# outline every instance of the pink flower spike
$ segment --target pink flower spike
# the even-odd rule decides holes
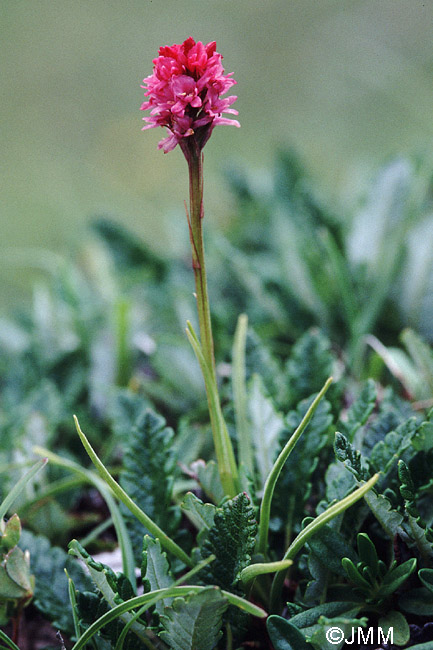
[[[196,42],[190,37],[181,44],[160,47],[159,56],[153,60],[154,66],[152,74],[143,80],[144,95],[146,99],[141,106],[141,110],[150,110],[150,114],[143,118],[146,123],[145,130],[159,126],[167,127],[168,137],[161,140],[158,146],[166,153],[179,144],[186,158],[200,153],[210,136],[215,125],[226,124],[240,126],[238,121],[222,117],[223,113],[237,114],[237,110],[229,108],[237,96],[222,97],[236,82],[232,77],[233,73],[225,74],[221,63],[222,57],[216,50],[216,43],[212,41],[205,45],[201,41]]]

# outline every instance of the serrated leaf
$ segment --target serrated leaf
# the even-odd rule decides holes
[[[260,477],[260,485],[263,486],[271,470],[279,449],[279,437],[284,428],[284,421],[282,416],[276,410],[272,401],[266,394],[262,379],[259,375],[254,375],[248,388],[247,406],[250,424],[250,434],[254,447],[256,464],[258,468]]]
[[[228,606],[228,602],[222,595],[219,589],[215,587],[209,587],[199,593],[190,595],[185,598],[176,598],[171,609],[166,608],[161,620],[164,630],[160,634],[161,639],[173,650],[211,650],[216,647],[221,636],[222,617]]]
[[[386,474],[389,470],[394,462],[398,460],[406,449],[411,445],[411,442],[417,431],[417,425],[416,418],[412,417],[405,422],[398,426],[396,430],[388,433],[383,440],[379,441],[373,448],[370,455],[370,461],[376,470]]]
[[[240,573],[250,563],[256,540],[257,524],[254,515],[254,511],[249,498],[244,492],[225,503],[216,512],[214,522],[203,544],[202,555],[204,559],[213,553],[216,557],[214,562],[203,570],[202,574],[207,583],[218,585],[224,589],[230,590],[240,579]]]
[[[392,508],[392,505],[388,499],[384,496],[375,492],[374,490],[370,490],[364,497],[365,500],[373,514],[392,540],[393,539],[402,523],[404,518],[399,512]]]
[[[288,387],[291,404],[295,404],[313,394],[319,392],[328,377],[332,375],[332,370],[334,361],[329,340],[319,331],[315,329],[312,329],[307,332],[296,342],[291,351],[290,356],[286,367]]]
[[[304,636],[297,627],[285,619],[276,615],[271,615],[267,621],[267,629],[273,646],[275,650],[312,650],[313,646],[307,642]]]
[[[341,431],[345,434],[349,442],[352,442],[355,434],[358,429],[366,423],[375,406],[377,396],[377,392],[375,383],[372,379],[368,379],[364,384],[358,396],[348,409],[346,416],[345,421],[339,423]]]
[[[346,470],[345,466],[338,462],[330,463],[326,471],[325,477],[326,485],[326,499],[329,503],[333,501],[338,501],[345,497],[348,493],[352,491],[355,484],[355,479],[353,475]]]
[[[174,456],[170,449],[174,434],[173,430],[165,426],[165,420],[148,409],[144,409],[137,418],[128,438],[128,445],[123,460],[123,469],[120,481],[121,485],[134,502],[154,521],[168,534],[172,534],[177,528],[180,517],[180,510],[171,504],[175,469],[176,465]],[[137,563],[141,562],[140,551],[143,537],[147,530],[125,508],[124,510],[132,545],[136,550]]]
[[[152,591],[169,587],[173,585],[174,580],[171,574],[167,558],[166,553],[162,551],[160,543],[158,539],[154,539],[145,534],[143,541],[143,558],[141,570],[144,584]],[[156,603],[155,607],[158,613],[162,614],[164,607],[168,607],[173,599],[167,598]]]
[[[114,608],[119,602],[132,597],[133,593],[132,587],[127,578],[122,574],[115,574],[111,568],[99,562],[96,562],[76,540],[72,540],[68,546],[69,550],[69,554],[81,559],[85,564],[90,574],[92,582],[103,597],[105,602],[110,608]],[[136,621],[131,625],[131,630],[142,636],[145,634],[143,625]],[[123,623],[129,622],[132,616],[128,611],[120,616]],[[101,614],[106,611],[105,603],[102,607]],[[84,591],[91,591],[87,589]]]
[[[58,628],[68,635],[72,635],[74,631],[72,615],[69,607],[64,605],[69,602],[68,580],[64,572],[66,568],[77,589],[91,590],[91,582],[80,564],[73,558],[68,556],[61,548],[52,546],[46,537],[34,535],[28,531],[24,530],[21,535],[20,544],[21,548],[30,552],[30,571],[35,577],[34,596],[33,603],[42,614],[52,621],[54,626]]]
[[[344,464],[347,469],[354,475],[356,479],[361,480],[365,478],[367,474],[366,470],[362,467],[362,457],[360,452],[353,447],[342,433],[336,432],[335,436],[334,449],[337,460]]]
[[[217,509],[213,504],[205,503],[195,496],[192,492],[188,492],[182,501],[181,508],[199,531],[204,530],[208,530],[213,526],[215,515]]]

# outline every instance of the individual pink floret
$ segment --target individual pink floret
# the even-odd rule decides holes
[[[211,42],[205,45],[201,42],[196,42],[190,37],[181,44],[160,47],[159,56],[153,60],[154,66],[153,73],[143,80],[144,95],[148,99],[141,105],[141,110],[150,110],[150,114],[142,119],[147,123],[143,130],[160,126],[167,127],[170,135],[159,142],[158,147],[167,153],[179,143],[186,156],[186,151],[191,145],[200,151],[208,140],[215,125],[220,124],[240,126],[237,120],[222,117],[222,113],[239,114],[231,106],[236,100],[237,96],[221,97],[237,82],[231,78],[233,72],[224,76],[224,69],[221,63],[222,57],[216,50],[216,42]]]

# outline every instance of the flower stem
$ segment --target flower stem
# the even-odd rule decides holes
[[[213,340],[208,293],[204,249],[202,222],[204,214],[203,207],[203,157],[201,151],[194,151],[187,159],[189,170],[190,213],[187,212],[192,252],[192,263],[194,272],[200,337],[200,346],[206,372],[203,371],[203,363],[201,363],[205,383],[215,450],[222,485],[227,496],[234,497],[239,491],[238,471],[232,445],[221,411],[217,385]],[[215,409],[215,397],[219,408]]]
[[[210,313],[205,263],[202,222],[204,214],[203,205],[203,157],[200,153],[192,156],[189,162],[190,223],[193,268],[195,277],[196,295],[201,343],[205,358],[213,375],[213,379],[216,381],[214,350]]]

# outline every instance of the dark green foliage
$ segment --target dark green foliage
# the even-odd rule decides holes
[[[281,617],[273,615],[267,620],[267,627],[269,635],[275,650],[313,650],[311,644],[306,641],[304,635],[299,631],[297,627]]]
[[[344,557],[349,556],[355,563],[357,560],[357,556],[342,534],[337,531],[332,529],[330,525],[325,525],[317,534],[312,537],[308,544],[311,556],[325,568],[333,573],[337,575],[344,575],[344,571],[342,567],[341,562]]]
[[[161,619],[164,630],[159,635],[172,650],[213,650],[222,636],[221,628],[223,615],[227,607],[227,601],[216,587],[210,587],[197,594],[192,594],[184,598],[176,598],[171,609],[166,608],[165,613]]]
[[[202,557],[205,558],[212,554],[216,556],[215,560],[202,571],[203,578],[207,584],[214,584],[219,586],[223,589],[231,590],[238,585],[241,571],[250,564],[255,544],[257,525],[250,500],[244,492],[226,502],[215,514],[214,523],[204,541],[201,549]]]
[[[141,571],[144,586],[146,591],[151,591],[170,587],[174,582],[167,559],[166,553],[161,550],[161,546],[158,539],[154,539],[146,534],[143,541],[143,549]],[[169,606],[172,601],[171,597],[156,603],[156,611],[161,614],[165,606]]]
[[[360,452],[351,445],[343,434],[337,432],[335,436],[334,448],[337,459],[346,466],[347,469],[359,480],[363,479],[367,476],[368,470],[362,466],[362,458]]]
[[[147,246],[128,230],[120,224],[105,217],[99,217],[92,220],[92,228],[107,246],[112,257],[120,271],[132,269],[137,267],[143,268],[148,272],[152,273],[155,279],[162,280],[167,271],[167,264]]]
[[[394,463],[402,456],[405,451],[411,444],[417,430],[417,425],[416,418],[414,416],[397,427],[396,431],[391,431],[386,434],[385,438],[377,443],[371,451],[370,458],[370,463],[376,471],[381,471],[386,474]]]
[[[92,592],[77,592],[77,613],[81,629],[85,630],[95,621],[111,609],[103,597]],[[100,642],[105,640],[109,643],[109,647],[114,647],[124,627],[124,623],[117,619],[102,627],[94,641],[99,649],[99,646],[105,647]],[[124,650],[143,650],[143,642],[134,634],[128,631],[123,646]]]
[[[171,449],[174,432],[165,426],[165,420],[146,408],[138,415],[127,439],[127,445],[123,459],[123,469],[121,477],[121,484],[127,493],[137,504],[143,510],[164,530],[168,533],[174,533],[179,521],[180,513],[179,509],[171,505],[175,466],[175,459]],[[128,511],[125,514],[131,539],[136,552],[137,562],[141,562],[141,549],[143,536],[146,532],[144,528]]]
[[[357,536],[358,553],[360,560],[356,565],[352,560],[346,557],[342,559],[342,564],[347,575],[350,581],[355,587],[357,592],[360,592],[365,599],[366,603],[380,603],[394,593],[408,578],[415,570],[417,562],[415,558],[409,560],[399,565],[394,560],[388,569],[383,561],[378,559],[377,553],[374,545],[367,534],[361,533]]]
[[[286,366],[286,371],[288,394],[288,398],[291,405],[295,405],[301,400],[306,398],[320,390],[328,377],[332,375],[334,360],[331,350],[329,340],[319,331],[315,330],[311,330],[303,335],[292,348],[290,356]]]
[[[272,511],[272,528],[279,531],[290,521],[299,524],[303,516],[304,505],[309,496],[311,489],[311,477],[318,464],[321,450],[328,444],[332,421],[331,404],[324,398],[320,403],[314,415],[307,428],[291,453],[283,468],[275,489]],[[298,426],[316,395],[312,395],[298,404],[296,410],[290,411],[285,420],[285,428],[280,437],[280,451]]]
[[[78,590],[91,590],[91,583],[80,564],[73,558],[67,555],[63,549],[51,545],[48,539],[40,535],[36,536],[29,532],[24,530],[21,536],[20,547],[24,550],[28,550],[30,554],[30,567],[35,579],[34,603],[40,612],[50,620],[69,637],[73,634],[73,626],[72,613],[69,606],[68,585],[65,568]]]
[[[376,387],[374,381],[370,379],[365,382],[359,394],[350,406],[346,414],[344,421],[339,421],[339,428],[342,433],[346,435],[347,439],[352,442],[355,434],[361,426],[365,425],[375,406],[377,395]]]
[[[431,170],[416,176],[416,166],[400,160],[388,165],[360,210],[328,205],[316,192],[295,154],[280,151],[266,192],[239,172],[230,177],[240,218],[231,220],[226,238],[210,233],[206,243],[218,378],[231,436],[236,440],[230,385],[232,335],[239,312],[247,312],[250,324],[246,345],[247,414],[255,455],[255,475],[240,484],[250,493],[226,500],[213,454],[202,376],[184,335],[185,320],[194,315],[193,283],[189,258],[170,261],[119,225],[101,218],[91,226],[103,247],[91,242],[85,266],[56,261],[52,278],[36,291],[32,308],[0,327],[0,489],[6,495],[35,445],[42,445],[87,467],[88,459],[78,443],[70,416],[76,412],[96,451],[133,500],[197,562],[214,554],[217,558],[194,578],[206,590],[160,601],[132,625],[122,649],[140,650],[147,635],[158,650],[209,650],[253,644],[261,650],[270,646],[263,622],[253,623],[247,613],[227,604],[221,588],[269,608],[271,575],[261,576],[244,593],[239,574],[248,564],[279,560],[304,524],[379,470],[380,481],[356,506],[325,525],[303,548],[288,571],[282,594],[289,605],[267,620],[274,650],[331,650],[325,635],[329,626],[394,625],[400,646],[409,644],[409,624],[424,626],[433,616],[433,423],[433,411],[423,420],[422,408],[431,400],[433,369],[431,347],[415,331],[405,330],[401,338],[405,351],[397,347],[402,323],[418,324],[428,339],[433,339],[431,307],[417,278],[432,276],[421,257],[415,263],[407,252],[419,234],[414,227],[430,212]],[[92,560],[76,542],[70,551],[82,559],[91,574],[92,586],[77,562],[43,539],[24,533],[22,548],[30,548],[32,571],[36,578],[34,606],[70,637],[74,636],[64,565],[77,589],[77,610],[82,631],[110,609],[136,595],[127,578]],[[52,537],[67,537],[66,526],[88,525],[83,509],[99,523],[108,513],[84,484],[64,487],[71,476],[52,462],[45,476],[33,481],[16,505],[23,522],[38,529],[52,521]],[[338,377],[282,469],[272,503],[269,543],[265,558],[255,552],[258,512],[266,479],[278,453],[301,420],[316,393],[331,374]],[[171,586],[187,569],[163,551],[159,540],[145,536],[146,530],[123,510],[146,591]],[[103,650],[115,647],[131,612],[106,626],[88,645]],[[83,546],[110,549],[117,543],[111,527]],[[1,543],[13,573],[16,532],[10,528]],[[420,299],[417,309],[411,307],[413,295]],[[331,446],[336,427],[335,456]],[[358,383],[371,372],[374,378]]]

